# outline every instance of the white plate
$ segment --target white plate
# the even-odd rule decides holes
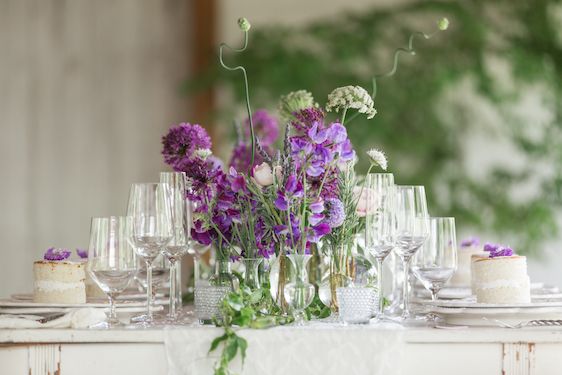
[[[473,299],[449,300],[423,301],[422,303],[429,306],[448,308],[480,309],[505,309],[514,308],[521,309],[545,307],[558,307],[562,308],[562,299],[553,300],[535,299],[533,295],[531,303],[507,304],[476,303]]]
[[[501,323],[516,325],[520,323],[525,323],[534,320],[562,320],[562,307],[558,306],[546,307],[507,307],[485,308],[460,308],[456,307],[452,308],[425,305],[425,312],[430,312],[435,313],[442,317],[448,324],[472,326],[501,326]]]
[[[131,291],[125,293],[117,296],[116,300],[140,300],[145,301],[147,296],[146,293],[139,293],[131,290]],[[24,301],[33,301],[33,293],[17,293],[10,296],[11,300]],[[106,297],[95,297],[93,298],[88,298],[88,302],[94,302],[92,303],[108,301]],[[157,293],[156,296],[157,299],[164,299],[165,295],[162,293]]]
[[[26,300],[6,299],[0,299],[0,308],[76,308],[86,307],[103,308],[109,307],[108,301],[87,302],[83,304],[72,304],[50,303],[39,303]],[[146,301],[124,301],[118,301],[116,304],[116,308],[133,307],[146,307]],[[168,303],[168,300],[158,299],[154,302],[158,305],[164,305]]]

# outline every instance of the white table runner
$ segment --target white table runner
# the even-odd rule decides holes
[[[405,343],[404,338],[404,330],[397,326],[379,327],[365,325],[357,326],[345,326],[327,323],[313,323],[305,327],[285,326],[262,330],[241,330],[237,333],[248,340],[247,358],[242,370],[239,357],[230,366],[237,373],[248,375],[288,375],[308,374],[339,375],[343,374],[356,375],[400,375],[402,371],[403,356]],[[208,354],[211,341],[222,333],[222,330],[210,327],[205,329],[192,327],[193,328],[166,328],[165,333],[165,345],[168,361],[169,375],[210,375],[220,352]]]

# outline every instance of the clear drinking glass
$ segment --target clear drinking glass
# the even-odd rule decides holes
[[[110,310],[108,321],[97,325],[98,328],[109,328],[121,324],[116,315],[115,298],[125,290],[136,273],[136,264],[135,253],[131,243],[132,217],[104,217],[102,218],[92,218],[91,225],[87,269],[92,278],[108,297],[110,304]]]
[[[377,275],[378,297],[377,319],[383,319],[383,309],[384,303],[383,292],[382,273],[383,263],[394,247],[396,242],[395,197],[395,188],[393,175],[389,173],[376,173],[367,175],[365,183],[367,202],[365,236],[365,248],[368,253],[375,258],[377,266]]]
[[[396,245],[394,248],[395,253],[400,257],[403,263],[404,271],[403,298],[403,306],[402,319],[406,320],[410,318],[409,303],[409,280],[410,262],[413,256],[424,243],[428,237],[429,233],[429,217],[426,200],[425,190],[423,186],[396,186],[395,204],[396,210]]]
[[[178,276],[181,272],[181,258],[187,253],[191,243],[192,211],[192,206],[186,195],[186,174],[183,172],[162,172],[160,175],[160,182],[170,185],[173,238],[162,250],[162,254],[165,255],[170,263],[170,297],[168,319],[173,322],[178,320],[177,312],[178,294],[181,296],[181,276],[178,283]]]
[[[152,277],[152,263],[162,250],[173,238],[172,217],[170,200],[171,196],[169,185],[162,183],[138,183],[132,185],[129,196],[128,211],[128,215],[132,217],[132,241],[135,247],[136,253],[145,261],[147,273],[147,310],[146,315],[136,320],[146,325],[150,325],[154,322],[152,307],[152,288],[153,284]]]
[[[432,217],[430,220],[430,227],[429,238],[414,257],[412,268],[414,274],[431,293],[433,301],[437,300],[437,295],[442,286],[452,277],[457,267],[457,247],[455,225],[455,219],[452,217]]]

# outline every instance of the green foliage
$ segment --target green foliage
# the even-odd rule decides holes
[[[396,76],[379,80],[375,107],[379,112],[370,123],[360,116],[347,127],[361,160],[360,171],[367,166],[363,151],[372,147],[381,147],[387,154],[398,183],[426,185],[432,215],[455,215],[458,229],[465,232],[469,229],[496,233],[499,238],[507,236],[519,252],[531,252],[540,248],[537,244],[557,234],[558,228],[555,215],[560,209],[562,193],[562,169],[552,167],[562,162],[562,60],[562,40],[559,20],[552,15],[560,12],[561,2],[550,0],[500,0],[492,2],[477,0],[457,2],[430,0],[349,15],[314,23],[299,29],[275,26],[253,30],[251,46],[241,55],[233,56],[233,64],[243,64],[248,71],[254,108],[264,107],[274,109],[279,96],[298,89],[307,89],[322,105],[328,93],[338,86],[359,85],[369,89],[372,75],[389,70],[393,48],[405,45],[409,34],[416,29],[435,30],[435,20],[445,15],[451,22],[449,30],[429,40],[416,40],[416,56],[403,56]],[[477,178],[466,169],[467,140],[485,126],[486,138],[510,142],[514,153],[525,161],[514,169],[504,163],[490,166],[483,177]],[[539,87],[539,94],[552,115],[538,124],[517,112],[521,98],[533,87]],[[220,82],[242,102],[245,93],[237,78],[218,70],[218,66],[187,88],[196,89],[206,84]],[[527,180],[537,184],[538,192],[522,200],[513,192]],[[510,84],[498,76],[490,61],[495,57],[507,63]],[[465,82],[469,82],[478,104],[469,98],[451,99]],[[495,110],[494,129],[479,118],[482,106]],[[234,108],[223,108],[217,119],[229,124]],[[546,176],[537,177],[538,164],[554,170]],[[491,149],[479,149],[481,153],[493,153]]]

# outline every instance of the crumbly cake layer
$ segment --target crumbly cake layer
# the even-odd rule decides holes
[[[35,261],[33,267],[35,280],[34,285],[34,301],[45,303],[59,303],[78,304],[86,302],[85,273],[85,266],[84,262],[57,261],[48,261]]]
[[[515,303],[530,303],[530,282],[527,272],[527,268],[526,257],[520,256],[510,256],[508,257],[486,258],[476,258],[473,262],[473,289],[479,303],[496,303],[500,304]]]

